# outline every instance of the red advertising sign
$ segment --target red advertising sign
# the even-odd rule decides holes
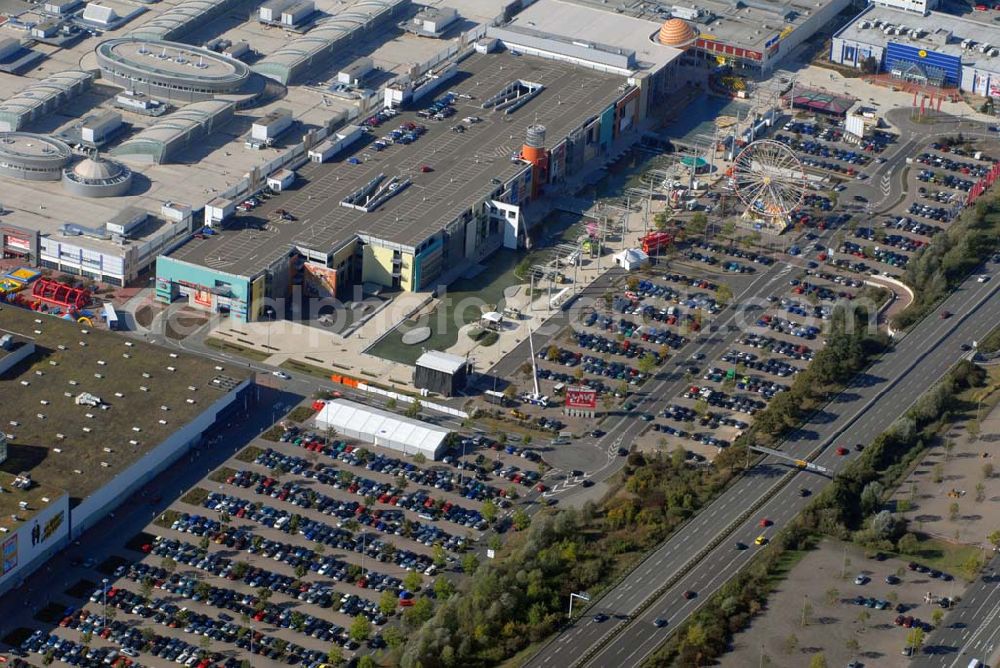
[[[30,240],[11,235],[4,235],[4,245],[9,248],[20,250],[28,253],[31,249],[31,244]]]
[[[566,393],[565,407],[569,408],[588,409],[595,409],[597,405],[597,393],[595,389],[582,388],[567,388]]]

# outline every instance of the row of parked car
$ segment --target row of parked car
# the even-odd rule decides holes
[[[301,477],[314,480],[337,489],[342,489],[362,497],[375,497],[378,502],[418,511],[418,508],[407,505],[407,499],[415,503],[419,501],[424,509],[448,507],[442,517],[473,529],[481,518],[480,512],[443,500],[434,500],[423,489],[406,496],[399,484],[377,481],[322,463],[311,464],[308,460],[278,452],[269,448],[262,451],[255,459],[255,463],[268,469],[291,470]],[[418,484],[427,484],[443,491],[456,491],[457,476],[445,469],[434,475],[422,469],[413,468],[401,476]],[[293,498],[299,498],[309,492],[323,503],[323,507],[318,509],[326,514],[334,514],[325,510],[330,507],[339,507],[345,503],[299,485]],[[499,495],[500,490],[483,486],[473,482],[467,482],[463,485],[462,490],[478,490],[485,495]],[[356,507],[350,512],[359,514]]]
[[[958,161],[948,157],[932,154],[928,152],[924,152],[915,157],[914,161],[920,164],[953,172],[957,172],[967,176],[970,176],[978,179],[986,176],[992,167],[992,163],[981,162],[977,161]]]
[[[424,484],[446,491],[452,491],[472,500],[483,501],[497,498],[500,494],[500,489],[464,478],[456,481],[456,476],[443,469],[422,468],[412,463],[383,454],[370,452],[364,448],[356,447],[340,440],[328,440],[323,436],[314,433],[301,431],[298,427],[291,426],[281,435],[279,440],[315,452],[320,453],[346,464],[397,477],[402,476],[408,480],[417,484]],[[477,444],[474,438],[469,444],[478,447],[479,443],[485,447],[482,437]]]
[[[917,175],[917,179],[922,182],[946,187],[963,192],[969,192],[974,185],[974,181],[962,178],[952,174],[941,174],[929,169],[921,169]]]

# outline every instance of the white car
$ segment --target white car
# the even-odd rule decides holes
[[[977,282],[982,283],[989,281],[990,277],[989,275],[979,275],[977,278]]]
[[[272,371],[272,375],[283,380],[289,380],[291,379],[290,375],[282,371]]]

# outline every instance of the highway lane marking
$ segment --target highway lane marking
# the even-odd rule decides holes
[[[990,283],[984,284],[982,288],[978,289],[974,289],[970,292],[965,293],[966,299],[963,300],[963,307],[966,303],[975,302],[980,302],[976,305],[976,309],[977,308],[981,307],[984,302],[983,298],[981,297],[980,293],[986,291],[984,288],[992,283],[992,280]],[[956,326],[949,322],[942,322],[932,328],[932,336],[942,337],[945,334],[941,333],[943,326],[948,326],[949,329],[955,329]],[[864,410],[859,410],[855,415],[851,416],[842,421],[848,426],[840,427],[834,430],[835,433],[839,431],[841,432],[845,429],[859,417],[858,414],[864,412]],[[877,393],[879,399],[887,396],[889,387]],[[662,379],[657,385],[656,389],[662,388],[668,381],[666,379]],[[760,496],[763,496],[770,493],[770,492],[774,485],[768,486]],[[905,374],[906,375],[912,372],[917,365],[913,363]],[[923,357],[933,351],[929,350],[921,353],[918,357]],[[628,416],[623,416],[618,422],[618,426],[626,419],[628,419]],[[822,455],[829,452],[829,450],[824,450],[819,453]],[[850,385],[855,386],[861,381],[855,381]],[[735,311],[731,317],[726,320],[730,320],[736,315]],[[586,648],[588,652],[593,645],[593,644]],[[924,341],[929,337],[925,336],[921,339]],[[942,363],[949,363],[948,360],[943,360]],[[904,346],[903,353],[908,347],[910,346]],[[685,536],[683,543],[687,540],[688,536]],[[704,344],[703,346],[699,347],[699,350],[704,348]],[[897,346],[897,352],[901,351]],[[606,634],[602,634],[602,639]],[[906,357],[905,353],[902,358]],[[941,364],[940,362],[935,368]],[[964,324],[964,319],[961,323]],[[891,386],[895,384],[890,383]],[[959,293],[961,295],[961,289]],[[735,489],[734,487],[729,489]],[[689,530],[692,527],[688,527]],[[833,441],[832,437],[830,440]],[[986,325],[981,325],[984,327]],[[701,514],[698,515],[701,517]]]

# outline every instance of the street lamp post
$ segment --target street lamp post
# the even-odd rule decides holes
[[[107,598],[108,586],[109,582],[108,578],[102,578],[103,602],[102,627],[107,627]]]
[[[569,607],[568,618],[572,619],[573,602],[574,598],[578,598],[585,602],[589,602],[590,598],[589,594],[585,592],[575,593],[575,592],[570,594]]]

